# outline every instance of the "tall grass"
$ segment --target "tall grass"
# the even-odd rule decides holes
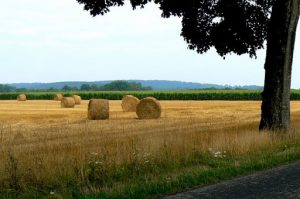
[[[55,196],[64,198],[79,197],[91,197],[95,194],[102,197],[117,197],[140,198],[159,195],[163,193],[180,189],[197,182],[196,176],[201,175],[197,181],[205,183],[228,177],[232,171],[235,176],[242,167],[263,167],[268,167],[268,163],[287,161],[300,158],[300,131],[293,131],[289,134],[259,133],[256,129],[257,124],[253,123],[244,125],[226,124],[217,127],[213,125],[202,124],[190,118],[185,120],[181,119],[173,122],[163,120],[142,122],[137,120],[134,124],[125,122],[113,127],[109,121],[103,122],[86,122],[79,124],[67,124],[62,128],[61,126],[31,127],[15,129],[5,125],[1,125],[1,134],[0,163],[0,196],[9,198],[37,196],[42,197],[50,197]],[[159,182],[166,182],[165,186]]]

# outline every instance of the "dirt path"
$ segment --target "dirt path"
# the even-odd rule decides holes
[[[226,181],[213,185],[193,190],[178,194],[165,197],[165,199],[204,199],[208,198],[219,199],[259,199],[263,198],[264,199],[296,199],[300,198],[300,162],[290,164],[273,169],[256,173],[255,174],[231,180]]]

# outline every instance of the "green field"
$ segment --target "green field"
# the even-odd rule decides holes
[[[100,98],[112,100],[120,100],[124,95],[131,94],[141,99],[145,97],[151,96],[156,98],[160,100],[261,100],[261,91],[237,90],[193,90],[189,91],[90,91],[68,92],[63,92],[64,96],[69,96],[75,94],[80,95],[83,100],[88,100],[94,98]],[[28,100],[49,100],[53,99],[54,92],[32,92],[26,93]],[[0,93],[0,100],[16,100],[18,93]],[[300,100],[300,91],[294,89],[291,93],[291,100]]]

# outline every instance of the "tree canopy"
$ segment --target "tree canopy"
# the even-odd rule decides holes
[[[182,1],[172,0],[129,0],[134,10],[138,7],[143,8],[147,3],[152,2],[159,5],[159,7],[162,11],[162,17],[167,17],[174,16],[181,17],[182,21],[182,28],[181,35],[188,44],[188,49],[195,50],[199,53],[206,53],[210,48],[215,47],[219,55],[224,56],[229,53],[235,53],[239,55],[248,53],[251,57],[256,56],[256,51],[262,48],[267,37],[268,26],[270,18],[272,7],[274,0],[186,0]],[[84,9],[89,11],[92,16],[103,15],[110,11],[110,7],[115,6],[123,6],[126,0],[77,0],[79,3],[84,4]]]
[[[80,90],[85,91],[135,91],[148,90],[152,90],[152,88],[150,87],[144,87],[140,84],[142,83],[124,81],[120,80],[116,80],[118,81],[113,81],[109,83],[104,85],[88,84],[82,84],[80,88]]]

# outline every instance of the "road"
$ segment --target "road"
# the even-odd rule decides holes
[[[207,198],[216,199],[282,199],[300,199],[300,162],[282,166],[270,170],[258,172],[254,174],[226,181],[216,184],[200,188],[177,194],[165,197],[163,199],[209,199]]]

